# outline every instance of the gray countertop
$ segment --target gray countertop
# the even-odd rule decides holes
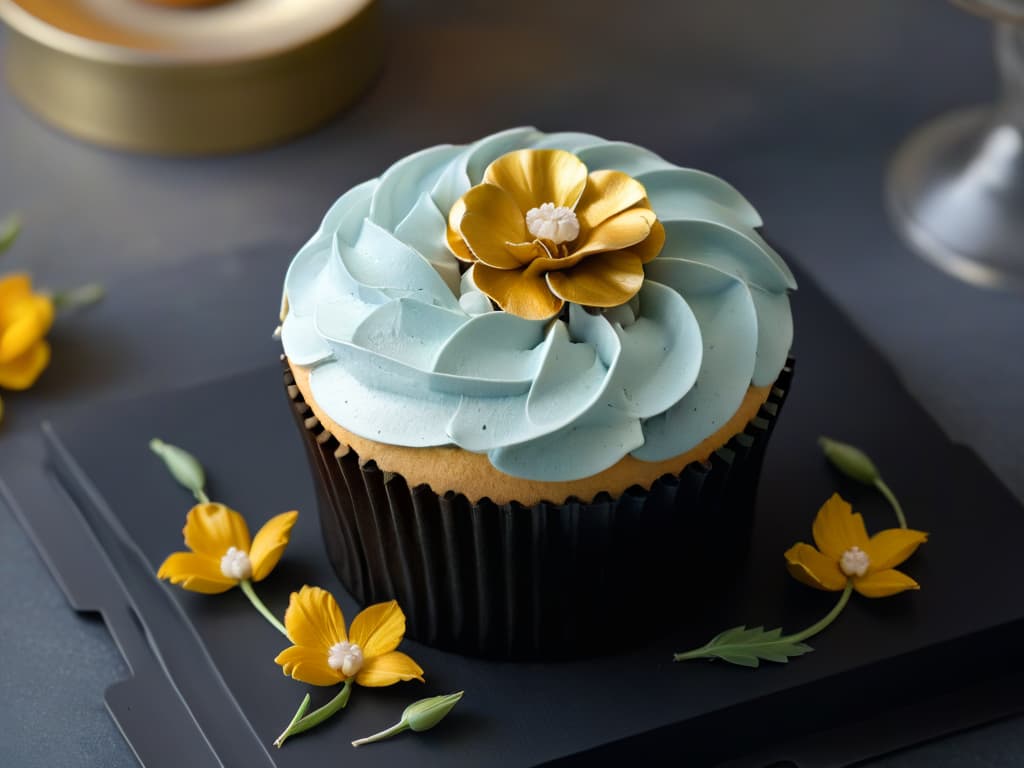
[[[26,229],[2,269],[30,268],[40,284],[57,288],[99,279],[109,288],[104,305],[63,319],[53,335],[55,360],[37,387],[27,393],[7,394],[2,440],[70,408],[135,393],[165,390],[264,365],[278,353],[268,334],[275,324],[280,281],[289,259],[339,194],[409,152],[433,143],[466,141],[512,125],[584,130],[649,146],[676,163],[701,167],[732,181],[761,210],[768,234],[825,289],[894,365],[910,389],[953,439],[971,446],[1019,497],[1024,498],[1024,297],[972,288],[933,270],[902,247],[883,214],[882,187],[886,163],[899,142],[920,122],[953,108],[991,100],[995,89],[989,25],[936,0],[805,0],[623,3],[601,0],[570,6],[524,0],[516,6],[456,0],[445,4],[384,0],[390,27],[389,63],[373,89],[349,113],[312,135],[274,150],[225,158],[167,159],[125,155],[80,144],[41,124],[0,90],[0,211],[20,209]],[[22,530],[4,511],[0,522],[0,648],[8,660],[0,666],[0,766],[135,765],[135,760],[102,707],[103,688],[128,673],[99,621],[71,613]],[[876,761],[875,766],[1015,766],[1024,752],[1024,720],[1011,720]]]

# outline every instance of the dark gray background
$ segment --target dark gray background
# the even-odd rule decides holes
[[[268,338],[276,320],[279,285],[288,260],[338,194],[412,150],[437,142],[466,141],[511,125],[534,124],[545,130],[578,129],[645,144],[675,162],[709,170],[735,183],[763,213],[769,236],[785,247],[872,339],[951,437],[973,447],[1018,496],[1024,498],[1024,298],[963,286],[910,255],[893,234],[884,215],[881,192],[886,162],[903,137],[922,121],[948,110],[994,97],[989,26],[937,0],[809,0],[666,2],[593,0],[574,6],[530,0],[507,4],[453,0],[447,4],[384,0],[390,31],[388,66],[372,91],[345,116],[313,135],[278,149],[231,158],[168,160],[124,155],[79,144],[42,125],[0,91],[0,210],[20,209],[27,229],[2,269],[29,267],[41,284],[55,289],[97,279],[107,284],[109,299],[91,312],[63,319],[54,334],[55,362],[32,392],[4,395],[6,415],[0,436],[23,432],[64,409],[134,393],[165,390],[265,365],[279,350]],[[16,521],[0,512],[0,766],[131,766],[135,761],[103,709],[101,692],[128,673],[100,623],[72,613]],[[879,761],[881,766],[1018,765],[1024,752],[1024,720],[1011,720]]]

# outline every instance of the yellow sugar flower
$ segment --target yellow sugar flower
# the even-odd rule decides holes
[[[49,363],[51,355],[50,345],[44,339],[54,320],[54,303],[48,295],[33,292],[30,278],[27,274],[17,273],[0,278],[0,388],[23,390],[32,386]]]
[[[797,543],[785,553],[788,570],[798,581],[815,588],[830,591],[842,591],[849,586],[865,597],[884,597],[919,588],[918,582],[894,568],[909,558],[927,538],[926,532],[901,528],[884,530],[869,538],[861,515],[853,513],[850,504],[835,493],[820,509],[813,523],[812,532],[817,549],[805,543]]]
[[[507,312],[529,319],[547,319],[557,314],[567,302],[596,307],[612,307],[626,303],[640,290],[644,276],[643,265],[658,255],[665,241],[664,229],[651,209],[643,185],[623,172],[606,170],[589,173],[580,159],[565,150],[525,150],[511,152],[493,161],[485,171],[483,182],[467,191],[449,211],[448,245],[458,259],[474,263],[473,279],[477,287]]]
[[[288,637],[295,644],[280,653],[275,660],[287,675],[312,685],[328,686],[352,680],[361,686],[382,687],[413,679],[423,682],[423,670],[407,655],[395,650],[403,639],[406,622],[404,614],[395,601],[371,605],[357,615],[346,634],[345,621],[339,605],[330,593],[318,587],[304,586],[298,593],[292,593],[285,618]]]
[[[245,588],[249,582],[257,582],[267,577],[280,560],[298,515],[298,511],[291,511],[274,516],[251,538],[245,519],[237,512],[220,503],[201,503],[190,509],[183,532],[185,544],[192,551],[172,553],[160,567],[157,576],[191,591],[209,594],[221,593],[241,584]]]

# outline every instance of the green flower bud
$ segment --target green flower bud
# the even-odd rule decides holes
[[[431,697],[414,702],[405,709],[399,722],[387,729],[371,736],[353,741],[352,745],[356,747],[366,744],[384,740],[408,730],[419,732],[429,730],[435,726],[447,715],[463,696],[465,692],[461,691],[453,694]]]
[[[869,457],[856,447],[823,436],[818,439],[828,461],[843,474],[859,482],[869,485],[876,485],[880,478],[880,474],[876,467]]]
[[[169,471],[176,481],[189,490],[199,499],[205,501],[205,474],[203,468],[196,458],[183,449],[155,438],[150,441],[149,447],[156,455],[160,457]]]
[[[461,691],[456,693],[422,699],[408,706],[403,712],[402,720],[407,723],[411,730],[419,732],[428,730],[438,724],[454,707],[461,699],[465,692]]]

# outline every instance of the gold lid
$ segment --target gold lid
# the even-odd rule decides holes
[[[31,110],[71,134],[96,143],[132,150],[176,154],[229,152],[268,145],[317,127],[354,100],[379,68],[381,50],[375,0],[230,0],[200,7],[172,7],[134,0],[0,0],[0,17],[10,26],[6,70],[11,88]]]

